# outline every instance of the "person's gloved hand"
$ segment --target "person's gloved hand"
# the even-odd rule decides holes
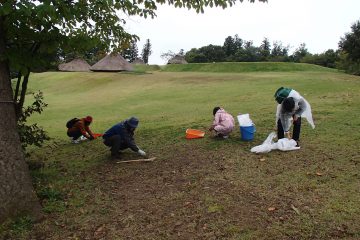
[[[146,154],[143,150],[139,149],[137,153],[142,156],[146,156]]]

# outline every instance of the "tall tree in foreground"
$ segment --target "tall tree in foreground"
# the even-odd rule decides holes
[[[341,59],[338,64],[339,68],[344,69],[346,72],[357,75],[360,75],[360,20],[359,20],[351,26],[351,31],[350,33],[346,33],[344,37],[342,38],[341,39],[339,43],[339,47],[341,51],[340,57]]]
[[[24,159],[24,155],[22,150],[19,136],[17,130],[15,109],[11,87],[9,68],[9,62],[6,58],[6,43],[5,18],[0,15],[0,166],[0,180],[1,184],[0,189],[0,199],[1,203],[0,210],[0,223],[10,217],[16,214],[26,213],[30,213],[38,220],[41,216],[41,208],[39,203],[33,190],[32,184],[28,169]]]
[[[151,44],[149,39],[147,39],[145,44],[144,45],[142,52],[142,58],[145,64],[148,64],[149,56],[150,56],[152,52],[151,48]]]
[[[144,1],[123,1],[119,0],[107,1],[98,1],[20,0],[1,0],[0,5],[0,167],[0,203],[0,223],[8,218],[23,213],[30,213],[34,216],[40,216],[40,207],[33,189],[29,173],[25,160],[16,126],[15,103],[11,86],[10,69],[20,72],[19,76],[25,76],[22,83],[25,91],[31,70],[40,61],[46,61],[43,56],[69,44],[69,40],[82,36],[98,40],[115,50],[120,49],[132,39],[138,39],[135,35],[127,34],[124,29],[125,20],[119,17],[118,13],[127,16],[156,17],[155,12],[159,4],[169,4],[178,7],[185,7],[189,9],[195,9],[197,13],[203,12],[206,6],[227,8],[235,4],[237,0],[147,0],[144,5]],[[79,49],[85,44],[81,40],[72,43]],[[261,2],[266,2],[266,0],[257,0]]]

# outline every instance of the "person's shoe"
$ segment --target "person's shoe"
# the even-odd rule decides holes
[[[220,133],[216,132],[215,137],[219,138],[223,138],[224,135]]]
[[[83,136],[80,136],[79,140],[82,141],[83,141],[87,140],[87,138]]]
[[[73,144],[77,144],[81,141],[77,140],[72,139],[71,142]]]
[[[296,147],[300,147],[299,142],[300,141],[296,141],[297,145],[296,143]]]
[[[118,154],[112,154],[111,157],[112,160],[121,160],[121,156],[119,152]]]
[[[229,138],[229,135],[225,135],[221,133],[218,133],[214,136],[221,139],[225,139]]]

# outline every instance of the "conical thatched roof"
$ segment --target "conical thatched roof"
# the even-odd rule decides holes
[[[113,72],[122,71],[132,71],[133,69],[132,65],[128,62],[119,54],[109,54],[92,66],[91,66],[90,70],[95,71],[109,71]]]
[[[179,55],[175,55],[174,57],[169,60],[167,64],[187,64],[187,61],[186,61],[184,56]]]
[[[131,63],[134,64],[144,64],[146,63],[142,60],[143,59],[137,58]]]
[[[77,72],[84,72],[89,71],[90,67],[90,66],[85,60],[81,59],[77,58],[79,59],[75,59],[67,63],[60,64],[58,67],[59,71]]]

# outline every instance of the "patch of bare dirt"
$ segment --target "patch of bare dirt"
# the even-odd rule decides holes
[[[62,232],[61,237],[56,233],[48,232],[47,238],[54,239],[68,238],[93,239],[217,239],[228,238],[235,234],[246,232],[259,226],[264,223],[258,207],[261,198],[256,192],[248,190],[238,182],[234,182],[229,173],[232,169],[221,152],[211,151],[198,148],[186,143],[182,146],[172,149],[173,154],[159,155],[158,159],[150,163],[126,163],[119,164],[110,160],[86,173],[79,175],[79,184],[90,177],[95,183],[93,194],[86,196],[86,206],[67,213],[65,217],[57,220],[57,226]],[[132,157],[124,154],[125,159]]]
[[[241,238],[258,239],[278,239],[279,235],[285,239],[294,239],[301,234],[312,237],[317,235],[311,228],[303,232],[302,227],[306,226],[300,216],[305,216],[316,219],[319,214],[318,210],[321,206],[326,189],[319,191],[318,184],[328,184],[336,179],[336,171],[324,167],[326,161],[332,161],[331,156],[324,156],[318,148],[313,151],[277,152],[265,155],[256,155],[249,152],[247,147],[240,147],[237,143],[225,142],[216,150],[202,147],[192,142],[184,142],[183,144],[157,150],[150,155],[157,160],[147,163],[118,163],[105,158],[103,162],[87,171],[81,171],[77,176],[77,181],[70,187],[83,195],[77,206],[70,193],[68,209],[63,213],[52,213],[44,223],[35,227],[31,235],[33,239],[237,239]],[[346,235],[348,230],[345,225],[337,226],[330,222],[320,222],[309,219],[307,224],[314,224],[313,228],[332,226],[335,235]],[[122,155],[124,160],[133,159],[134,155],[130,152],[126,152]],[[291,229],[290,233],[278,229]]]

